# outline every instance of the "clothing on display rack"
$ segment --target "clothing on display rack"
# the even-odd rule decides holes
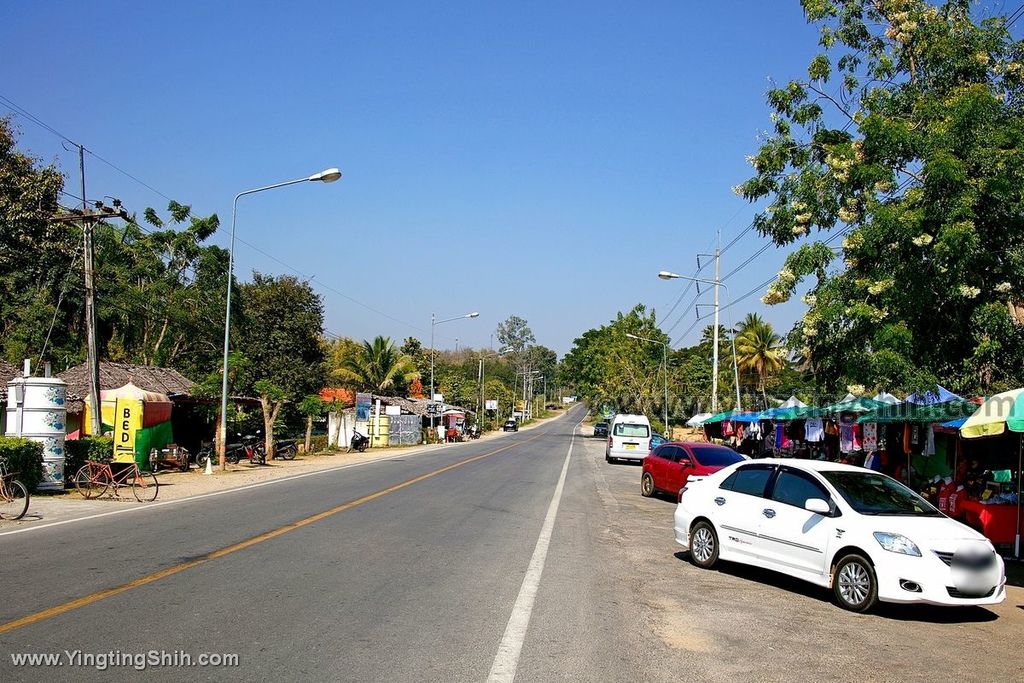
[[[824,440],[824,429],[823,422],[820,418],[806,419],[805,426],[805,440],[808,442],[819,442]]]
[[[865,423],[863,426],[863,447],[865,451],[870,452],[878,449],[878,439],[877,435],[878,431],[878,427],[877,423]]]

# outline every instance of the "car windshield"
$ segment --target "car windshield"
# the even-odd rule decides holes
[[[644,424],[619,423],[615,425],[614,432],[614,436],[646,438],[650,435],[649,427]]]
[[[910,489],[890,477],[872,472],[842,471],[824,471],[820,474],[835,487],[840,494],[855,511],[865,515],[922,516],[941,516],[940,512],[929,503]]]
[[[699,464],[708,467],[724,467],[740,461],[744,460],[743,456],[728,448],[721,447],[701,446],[693,446],[689,448]]]

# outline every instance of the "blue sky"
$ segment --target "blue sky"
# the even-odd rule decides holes
[[[693,272],[696,252],[711,248],[717,228],[726,243],[747,224],[755,211],[729,189],[750,175],[745,157],[757,149],[757,133],[770,125],[763,95],[770,82],[801,75],[816,50],[815,30],[805,24],[797,0],[716,2],[213,3],[181,1],[172,3],[106,2],[8,3],[0,29],[6,59],[0,61],[0,92],[75,141],[201,214],[219,213],[224,229],[214,240],[226,245],[232,197],[242,190],[339,166],[346,176],[335,185],[303,184],[242,199],[237,234],[280,261],[239,244],[236,273],[287,272],[281,261],[310,277],[325,301],[327,330],[363,339],[375,335],[429,337],[430,312],[446,317],[477,309],[481,318],[438,327],[438,346],[486,345],[497,323],[513,313],[527,319],[540,342],[564,353],[577,335],[639,302],[665,312],[685,285],[657,280],[659,269]],[[165,206],[167,199],[87,156],[89,197],[119,196],[131,210]],[[54,135],[22,119],[22,146],[71,173],[67,189],[78,194],[77,159]],[[743,294],[778,271],[785,254],[772,247],[728,281],[732,293]],[[729,311],[735,319],[754,309],[787,331],[801,311],[799,302],[767,309],[753,296]],[[750,233],[722,258],[724,275],[766,242]],[[672,337],[692,326],[691,307],[683,313]],[[386,318],[345,298],[339,292],[387,314]],[[694,343],[700,325],[681,342]]]

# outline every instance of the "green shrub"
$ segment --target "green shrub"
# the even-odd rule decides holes
[[[72,486],[74,476],[87,461],[103,461],[111,458],[113,451],[113,439],[109,437],[86,437],[75,440],[65,440],[65,486]]]
[[[311,453],[322,452],[328,450],[328,437],[325,433],[324,435],[316,435],[312,436],[310,444],[311,444]]]
[[[7,460],[7,472],[16,474],[16,478],[24,484],[32,492],[43,479],[43,444],[29,439],[0,436],[0,457]]]

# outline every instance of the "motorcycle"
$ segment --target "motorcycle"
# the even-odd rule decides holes
[[[263,441],[255,436],[245,436],[242,440],[241,448],[235,452],[236,456],[236,463],[240,457],[246,457],[252,465],[266,465],[266,450]],[[230,451],[227,457],[229,462],[232,462]]]
[[[274,454],[274,459],[292,460],[296,457],[297,451],[297,444],[295,440],[283,440],[275,443]]]
[[[251,464],[266,464],[265,446],[257,436],[244,436],[237,434],[242,438],[241,442],[227,443],[225,450],[225,460],[231,464],[236,464],[243,458],[249,459]],[[196,463],[198,467],[205,468],[207,460],[212,460],[214,464],[219,464],[219,457],[215,450],[213,442],[204,442],[196,457]]]
[[[369,438],[363,435],[358,432],[354,432],[347,452],[351,452],[354,450],[361,453],[365,451],[369,444]]]

